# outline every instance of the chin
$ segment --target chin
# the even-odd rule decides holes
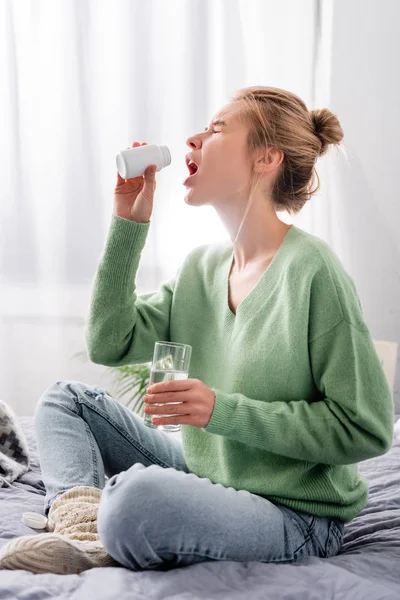
[[[208,202],[204,196],[193,188],[191,187],[187,187],[189,188],[186,188],[184,200],[186,204],[193,205],[201,205],[208,204]]]

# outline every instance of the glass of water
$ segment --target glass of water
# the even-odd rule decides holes
[[[180,380],[187,379],[188,377],[192,346],[180,343],[161,341],[155,342],[154,352],[149,381],[149,385],[168,380]],[[180,424],[158,425],[151,423],[152,417],[169,417],[174,415],[166,415],[160,414],[154,415],[145,413],[144,422],[146,426],[168,432],[175,432],[180,430]],[[151,403],[147,406],[163,406],[166,404],[180,404],[183,402],[172,402],[159,404]]]

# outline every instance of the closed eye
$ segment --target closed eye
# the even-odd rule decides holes
[[[215,129],[211,132],[214,133],[218,133],[222,131],[216,131]],[[206,130],[209,128],[205,127],[204,131],[208,131]]]

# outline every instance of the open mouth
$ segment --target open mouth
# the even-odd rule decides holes
[[[190,176],[194,175],[197,171],[198,170],[198,166],[192,160],[190,163],[189,161],[188,167],[190,174]]]
[[[189,171],[189,175],[188,176],[183,182],[184,185],[189,185],[190,181],[190,185],[194,179],[196,174],[199,170],[199,165],[196,164],[191,157],[191,156],[186,155],[185,159],[186,163],[186,165]]]

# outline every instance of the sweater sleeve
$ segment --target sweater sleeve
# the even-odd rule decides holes
[[[133,222],[113,214],[104,250],[99,262],[93,285],[89,313],[86,324],[85,333],[87,352],[92,362],[109,366],[117,366],[133,363],[151,362],[153,355],[155,341],[170,341],[170,314],[174,288],[177,276],[162,284],[158,291],[137,295],[135,281],[141,255],[148,233],[150,222],[144,223]]]
[[[304,399],[284,401],[266,401],[251,399],[240,393],[228,393],[212,388],[216,395],[214,408],[209,422],[204,431],[230,437],[238,441],[281,455],[306,461],[336,465],[351,464],[385,453],[391,447],[393,432],[393,404],[390,390],[368,329],[359,329],[343,319],[329,331],[309,343],[309,347],[313,376],[322,398],[310,402]]]

